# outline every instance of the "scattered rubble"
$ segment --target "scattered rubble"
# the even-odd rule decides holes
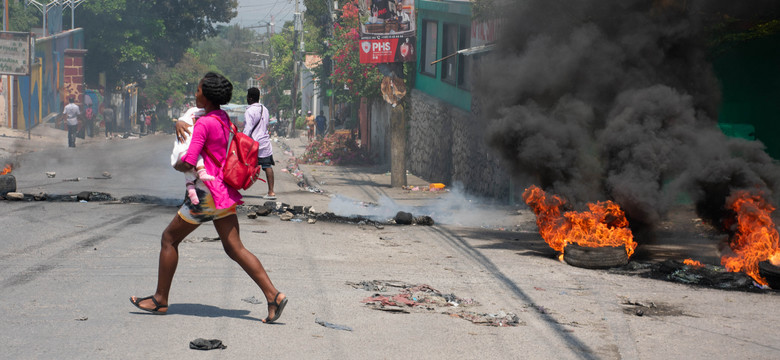
[[[747,274],[740,272],[730,272],[721,266],[708,265],[698,266],[685,264],[681,261],[673,260],[667,260],[659,263],[631,261],[625,266],[614,268],[607,270],[612,273],[650,278],[718,289],[763,292],[767,290],[756,283]]]
[[[687,314],[686,314],[681,310],[674,306],[666,304],[651,302],[653,301],[633,301],[627,298],[623,297],[621,303],[624,307],[623,312],[630,315],[643,316],[692,316]]]
[[[255,219],[259,217],[265,217],[274,214],[278,215],[282,221],[286,221],[301,222],[305,221],[309,224],[314,224],[318,221],[323,221],[344,223],[362,225],[371,225],[379,229],[383,229],[385,225],[394,224],[425,225],[429,226],[434,225],[434,221],[430,216],[424,215],[416,217],[409,213],[405,213],[405,218],[409,221],[398,221],[398,217],[384,221],[380,221],[362,216],[357,215],[353,216],[342,216],[329,212],[320,213],[310,206],[292,205],[276,201],[267,201],[262,205],[239,205],[237,208],[237,213],[244,214],[251,219]]]
[[[473,306],[481,305],[472,299],[464,299],[452,294],[445,294],[425,284],[414,285],[396,281],[375,281],[349,282],[345,283],[355,288],[377,293],[361,301],[371,308],[382,311],[405,313],[418,312],[436,312],[468,320],[477,325],[496,326],[513,326],[524,325],[516,314],[500,311],[495,314],[477,312],[464,309]],[[381,294],[388,291],[388,288],[397,288],[398,294]]]
[[[15,192],[9,192],[5,194],[6,199],[14,201],[17,201],[24,200],[24,195],[23,193]]]

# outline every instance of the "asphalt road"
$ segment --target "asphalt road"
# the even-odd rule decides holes
[[[279,221],[278,216],[239,218],[243,242],[263,262],[276,286],[288,295],[289,303],[279,324],[263,325],[267,304],[250,302],[263,296],[244,272],[224,254],[213,227],[205,224],[188,237],[180,248],[180,263],[173,285],[168,315],[157,316],[140,312],[127,301],[131,295],[146,296],[154,291],[160,234],[172,217],[183,194],[183,176],[169,168],[170,137],[158,135],[134,139],[95,141],[70,150],[62,144],[18,157],[15,174],[20,192],[64,195],[87,191],[105,192],[118,199],[133,195],[149,200],[142,202],[0,202],[0,341],[4,348],[0,357],[10,359],[186,359],[199,358],[366,359],[621,359],[718,358],[767,359],[780,358],[776,329],[780,316],[773,311],[780,303],[776,292],[724,291],[573,267],[558,261],[538,235],[527,212],[492,208],[494,222],[476,225],[467,221],[431,226],[374,225],[320,221],[315,223]],[[335,192],[349,199],[379,202],[380,196],[395,199],[394,204],[427,205],[446,200],[448,196],[405,192],[380,185],[382,173],[327,167],[306,167],[309,176],[326,195],[298,188],[298,179],[282,171],[287,156],[279,146],[275,149],[278,200],[295,205],[310,205],[322,211],[336,209]],[[376,310],[362,301],[376,294],[398,295],[397,284],[424,285],[475,303],[470,305],[416,307],[405,312]],[[498,327],[476,324],[457,314],[484,319],[517,314],[518,326]],[[203,352],[187,348],[195,338],[220,339],[228,348]],[[247,204],[263,204],[264,183],[245,192]],[[350,284],[377,280],[387,288],[366,290]],[[351,332],[318,325],[317,319],[351,328]],[[105,172],[111,173],[111,179],[89,179]],[[645,306],[646,313],[638,317],[637,306]],[[482,210],[475,204],[471,210],[476,217]],[[715,246],[705,245],[708,257]]]

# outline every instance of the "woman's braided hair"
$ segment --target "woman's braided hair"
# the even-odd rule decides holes
[[[214,72],[207,72],[201,81],[201,89],[205,98],[217,105],[222,105],[226,104],[231,100],[233,87],[229,80],[228,80],[223,76]]]

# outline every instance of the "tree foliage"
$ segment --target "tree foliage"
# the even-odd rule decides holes
[[[287,22],[284,26],[282,32],[274,35],[270,40],[273,56],[266,74],[261,77],[261,83],[265,93],[263,97],[263,104],[268,107],[270,112],[279,115],[283,109],[287,115],[292,114],[292,105],[291,96],[284,94],[285,90],[291,90],[293,78],[293,38],[294,28],[292,22]]]
[[[250,52],[260,50],[254,42],[256,35],[251,29],[243,28],[238,25],[230,26],[218,26],[218,36],[209,37],[197,43],[194,47],[197,51],[199,60],[212,70],[219,72],[236,84],[245,84],[247,80],[254,74],[254,70],[250,65],[250,61],[253,56]]]
[[[37,26],[39,27],[43,25],[39,15],[40,13],[34,6],[25,6],[22,1],[8,1],[9,12],[8,16],[9,20],[9,24],[8,31],[23,32],[28,32],[33,27]],[[0,17],[0,30],[5,29],[5,24],[2,23],[2,17]],[[0,2],[0,10],[4,12],[4,2]]]
[[[165,103],[169,106],[180,106],[188,100],[192,102],[197,83],[206,72],[213,71],[223,74],[234,83],[234,89],[242,89],[247,79],[254,75],[253,70],[250,64],[250,50],[256,50],[255,33],[251,30],[235,25],[218,27],[218,36],[213,36],[199,42],[185,52],[180,61],[171,67],[164,62],[154,64],[146,81],[142,82],[142,94],[148,99],[150,104],[160,104]]]
[[[87,80],[94,83],[99,73],[105,72],[108,84],[140,80],[148,72],[146,64],[161,62],[171,67],[179,61],[186,50],[194,42],[216,33],[215,24],[228,21],[236,15],[237,0],[190,0],[168,1],[140,0],[92,0],[84,3],[78,11],[76,18],[77,26],[84,28],[85,41],[89,49],[86,59],[86,65],[90,70],[87,74]]]
[[[372,98],[380,96],[380,87],[383,76],[378,70],[376,64],[361,64],[359,56],[359,15],[357,0],[353,0],[344,4],[342,8],[342,15],[338,22],[334,25],[332,41],[326,53],[333,59],[333,72],[331,76],[336,97],[339,102],[358,103],[361,97]]]

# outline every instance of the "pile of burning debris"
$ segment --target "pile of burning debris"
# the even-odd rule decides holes
[[[238,207],[237,212],[244,214],[251,219],[272,215],[278,215],[282,221],[287,221],[300,222],[305,221],[312,224],[318,221],[325,221],[349,224],[368,225],[372,225],[380,229],[387,225],[397,224],[402,225],[425,225],[429,226],[434,225],[434,220],[429,216],[425,215],[415,216],[411,213],[400,211],[393,218],[385,220],[379,220],[358,215],[348,216],[343,216],[337,215],[331,212],[319,212],[310,206],[291,205],[281,202],[267,201],[262,205],[242,205]]]
[[[535,213],[537,226],[542,237],[548,245],[560,253],[559,259],[571,265],[586,268],[609,268],[611,272],[642,276],[722,289],[743,290],[780,290],[780,235],[770,215],[776,209],[760,195],[746,191],[735,191],[727,203],[730,215],[724,222],[730,236],[729,247],[721,257],[721,266],[707,265],[687,258],[683,261],[669,260],[659,263],[645,263],[629,260],[638,246],[634,239],[624,213],[617,204],[609,201],[588,204],[589,211],[564,211],[567,202],[560,196],[547,194],[535,185],[525,190],[522,197]]]

